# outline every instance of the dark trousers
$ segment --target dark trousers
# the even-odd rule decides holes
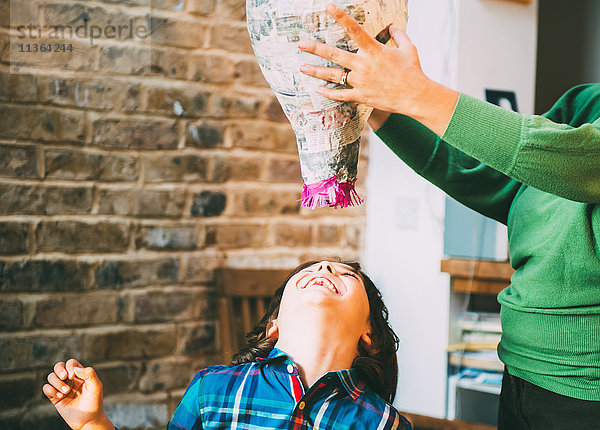
[[[503,377],[498,416],[498,430],[600,430],[600,401],[586,401],[565,396],[549,391],[509,374],[505,368]]]

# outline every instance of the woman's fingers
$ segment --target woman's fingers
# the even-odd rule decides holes
[[[319,87],[316,91],[323,96],[332,100],[342,101],[353,102],[359,101],[357,95],[353,89],[332,89],[323,87]]]
[[[326,8],[327,12],[334,18],[339,25],[343,27],[350,36],[356,43],[360,49],[367,51],[371,51],[375,49],[379,49],[381,45],[373,38],[353,19],[349,16],[340,8],[333,4],[328,4]]]
[[[303,64],[300,68],[301,72],[307,75],[327,81],[340,83],[345,70],[341,68],[333,68],[310,65],[311,64]],[[348,82],[349,78],[349,73],[346,82],[350,85]]]
[[[54,372],[53,372],[48,375],[47,379],[48,383],[58,391],[64,394],[66,394],[70,391],[71,387],[57,376]]]
[[[319,42],[303,40],[298,43],[298,48],[303,51],[319,56],[341,66],[351,69],[354,64],[354,54],[344,50]]]

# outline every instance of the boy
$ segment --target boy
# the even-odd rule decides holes
[[[248,347],[235,355],[230,366],[212,366],[199,372],[192,380],[168,425],[168,429],[244,428],[333,429],[411,429],[410,423],[389,404],[393,400],[397,382],[396,350],[399,342],[387,321],[388,312],[376,287],[357,264],[324,261],[304,264],[295,269],[276,292],[265,315],[248,336]],[[114,429],[102,409],[102,388],[93,368],[84,368],[74,359],[65,363],[57,363],[43,390],[69,425],[76,429]]]

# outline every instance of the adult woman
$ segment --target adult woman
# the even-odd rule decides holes
[[[365,103],[377,108],[369,122],[377,135],[415,171],[467,206],[508,225],[511,263],[515,271],[510,286],[500,294],[503,335],[498,351],[506,366],[499,412],[499,429],[595,428],[600,420],[600,208],[600,84],[577,86],[565,94],[550,111],[542,116],[520,115],[472,98],[430,80],[422,72],[416,50],[406,35],[391,26],[390,31],[398,49],[383,46],[370,37],[340,9],[330,4],[328,11],[358,44],[360,50],[355,55],[320,43],[300,41],[299,49],[327,58],[345,68],[323,68],[305,65],[301,69],[305,74],[335,82],[345,81],[352,88],[336,89],[323,88],[319,91],[328,98]]]

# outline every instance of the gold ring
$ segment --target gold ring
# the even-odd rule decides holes
[[[344,69],[344,71],[341,78],[339,82],[340,85],[345,86],[347,83],[348,75],[350,71],[349,69]]]

